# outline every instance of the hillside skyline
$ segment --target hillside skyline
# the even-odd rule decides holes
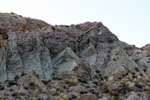
[[[65,25],[76,24],[85,22],[89,21],[92,22],[94,21],[101,22],[111,30],[114,34],[118,36],[119,39],[126,42],[127,43],[135,45],[138,47],[141,47],[149,43],[150,43],[149,38],[150,29],[149,31],[150,18],[150,13],[148,13],[150,9],[149,5],[150,1],[148,0],[136,1],[138,0],[128,0],[124,1],[114,0],[75,0],[69,1],[71,0],[60,0],[62,1],[56,0],[25,0],[21,1],[17,0],[9,1],[10,0],[5,0],[1,2],[0,10],[2,12],[13,12],[20,15],[33,18],[40,19],[50,24],[55,25],[61,25],[59,24]]]

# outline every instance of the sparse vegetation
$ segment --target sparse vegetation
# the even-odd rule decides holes
[[[78,80],[70,80],[69,82],[68,80],[68,85],[71,86],[76,86],[78,84]]]
[[[140,48],[127,44],[121,41],[113,34],[100,22],[87,22],[82,24],[67,26],[61,25],[57,25],[53,26],[39,20],[27,18],[22,17],[16,14],[12,13],[13,14],[0,14],[0,56],[0,77],[1,75],[0,84],[0,100],[81,100],[84,98],[83,100],[97,100],[101,98],[104,100],[129,100],[129,97],[135,97],[142,100],[149,100],[150,94],[150,45]]]
[[[57,94],[57,90],[53,88],[50,90],[50,92],[51,96],[55,96]]]

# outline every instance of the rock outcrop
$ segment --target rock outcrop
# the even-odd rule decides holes
[[[121,41],[105,26],[100,22],[88,22],[80,24],[67,26],[68,25],[50,25],[40,20],[22,17],[22,16],[12,13],[0,13],[0,84],[0,90],[2,90],[0,93],[0,98],[7,99],[4,95],[6,92],[10,94],[7,98],[9,100],[16,100],[16,98],[22,98],[22,100],[33,100],[37,99],[42,100],[61,100],[59,99],[68,100],[134,100],[132,99],[141,100],[149,100],[150,80],[150,46],[148,45],[141,48],[135,47],[137,46],[129,45]],[[23,94],[18,91],[20,91],[20,86],[27,90]],[[31,88],[27,85],[36,85],[39,86],[35,88]],[[40,88],[45,87],[47,88]],[[25,87],[29,88],[27,89]]]

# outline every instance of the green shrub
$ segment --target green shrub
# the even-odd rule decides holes
[[[70,80],[69,82],[68,80],[68,85],[71,86],[75,86],[79,83],[78,82],[77,80]]]
[[[139,69],[137,68],[135,68],[135,71],[139,72]]]
[[[87,90],[83,89],[80,91],[80,94],[86,94],[87,92]]]
[[[55,96],[57,94],[57,90],[53,88],[50,90],[50,92],[51,96]]]
[[[30,82],[29,85],[31,87],[35,87],[35,83],[34,82]]]

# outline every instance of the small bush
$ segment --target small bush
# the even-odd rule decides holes
[[[34,82],[30,82],[29,85],[30,87],[34,88],[35,87],[35,83]]]
[[[80,94],[86,94],[87,92],[87,90],[83,89],[80,91]]]
[[[50,90],[50,92],[51,96],[55,96],[57,94],[57,90],[53,88],[53,89]]]
[[[78,81],[76,80],[70,80],[68,83],[69,86],[76,86],[78,83]]]
[[[86,88],[90,88],[89,84],[84,84],[83,86]]]
[[[145,86],[145,90],[148,91],[150,91],[150,87],[149,86]]]
[[[4,90],[4,86],[0,85],[0,90]]]
[[[139,82],[135,83],[135,86],[140,89],[142,89],[142,85],[138,84],[140,83]]]
[[[139,72],[139,69],[137,68],[135,68],[135,71]]]

